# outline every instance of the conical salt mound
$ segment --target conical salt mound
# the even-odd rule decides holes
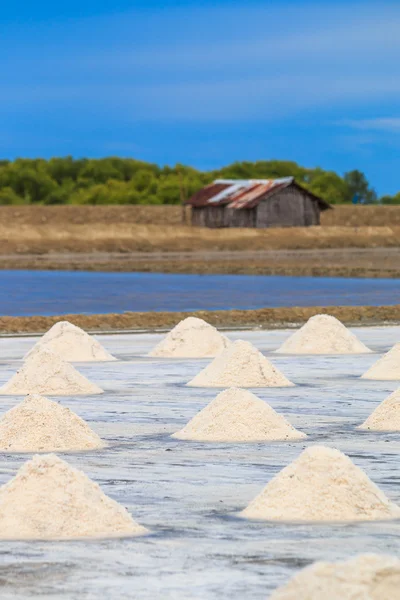
[[[21,467],[14,478],[0,488],[0,539],[70,539],[88,537],[108,537],[141,535],[148,531],[135,522],[125,508],[104,494],[99,486],[88,478],[84,473],[74,468],[53,454],[35,456]]]
[[[240,340],[233,342],[193,379],[187,385],[191,386],[208,387],[281,387],[294,385],[257,350],[251,343]]]
[[[373,364],[367,372],[362,375],[362,378],[378,380],[400,380],[400,342],[391,347],[393,348],[388,352],[375,363]]]
[[[304,569],[297,574],[285,585],[272,593],[269,600],[395,600],[399,599],[400,581],[400,562],[398,558],[382,555],[367,554],[357,556],[345,562],[332,563],[328,562],[318,562]]]
[[[28,395],[20,404],[5,413],[0,420],[0,452],[57,452],[78,451],[102,448],[104,444],[99,436],[78,416],[73,412],[57,403],[39,395]]]
[[[160,357],[191,358],[215,357],[230,344],[230,341],[214,327],[201,319],[193,317],[188,317],[175,326],[167,335],[149,354],[149,356]]]
[[[362,342],[337,319],[331,315],[321,314],[312,317],[298,330],[291,335],[281,346],[276,352],[288,354],[351,354],[372,352]]]
[[[209,404],[202,410],[181,430],[170,437],[178,439],[217,442],[246,442],[296,440],[303,439],[307,436],[298,431],[282,416],[277,413],[273,408],[250,392],[242,389],[232,388],[222,392]]]
[[[58,353],[66,362],[112,361],[117,359],[107,352],[99,342],[80,328],[66,321],[61,321],[52,326],[33,347],[25,357],[25,359],[31,356],[42,347],[45,347],[52,351]]]
[[[400,431],[400,387],[379,405],[359,428],[365,430],[388,431]]]
[[[348,457],[337,450],[322,446],[312,446],[307,449],[293,462],[276,475],[240,515],[250,519],[293,521],[357,521],[380,520],[400,518],[400,507],[391,502],[385,495],[368,477],[362,470],[352,463]]]
[[[24,362],[22,366],[3,387],[0,388],[0,394],[7,395],[22,395],[33,394],[62,395],[71,396],[78,395],[101,394],[103,390],[87,379],[70,364],[66,362],[57,354],[45,348],[40,347],[35,353]]]

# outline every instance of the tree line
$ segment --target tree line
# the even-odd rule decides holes
[[[334,172],[318,168],[305,168],[294,162],[274,160],[251,162],[236,162],[223,168],[211,171],[202,171],[183,165],[161,167],[155,164],[137,160],[113,157],[98,159],[75,159],[69,156],[61,158],[33,159],[0,160],[0,205],[36,204],[177,204],[217,178],[248,179],[275,178],[294,176],[299,183],[331,204],[355,202],[368,203],[400,204],[400,194],[379,198],[363,173],[357,170],[350,171],[341,176]]]

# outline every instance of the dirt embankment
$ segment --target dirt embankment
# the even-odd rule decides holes
[[[347,325],[367,325],[400,322],[400,305],[395,306],[367,307],[317,307],[269,308],[254,310],[200,311],[187,313],[179,312],[158,312],[140,313],[128,312],[121,314],[89,315],[69,315],[46,317],[39,316],[27,317],[0,317],[0,334],[33,333],[41,333],[46,331],[55,323],[60,320],[66,320],[89,331],[120,331],[170,329],[185,317],[192,316],[204,319],[215,326],[222,328],[238,328],[242,327],[257,328],[281,328],[286,326],[303,324],[313,315],[323,313],[331,314],[339,319]]]
[[[363,249],[282,250],[250,251],[235,252],[225,251],[176,252],[130,253],[51,253],[39,255],[3,255],[0,259],[0,265],[5,269],[65,270],[124,272],[153,272],[166,273],[227,274],[278,275],[309,276],[364,277],[373,278],[400,278],[400,248],[373,248]]]

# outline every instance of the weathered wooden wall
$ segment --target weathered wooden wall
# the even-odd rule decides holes
[[[203,207],[192,207],[192,225],[196,226],[212,228],[219,228],[226,227],[241,228],[256,227],[256,209],[244,209],[238,210],[232,209],[222,206],[207,206]]]
[[[322,227],[338,226],[343,227],[371,227],[400,226],[400,206],[354,205],[333,205],[333,210],[323,211],[320,216]],[[92,222],[93,218],[107,222],[109,215],[104,219],[102,211],[113,212],[113,220],[127,221],[139,223],[151,223],[178,224],[181,220],[180,206],[164,206],[160,207],[144,206],[118,207],[100,207],[89,207],[94,210],[86,222]],[[52,212],[61,214],[64,220],[66,215],[62,209],[67,208],[74,210],[79,214],[82,209],[87,209],[88,207],[72,206],[71,207],[56,206],[52,207],[36,207],[39,216],[42,210],[46,216]],[[0,207],[0,223],[2,219],[3,211],[8,213],[10,207]],[[19,216],[17,220],[13,214],[12,221],[21,221]],[[21,212],[30,207],[18,207]],[[35,221],[40,221],[36,216]],[[117,209],[121,209],[121,215]]]
[[[193,207],[192,212],[192,225],[196,226],[213,228],[230,227],[246,228],[253,227],[261,228],[272,227],[296,227],[316,225],[320,224],[320,210],[316,201],[312,200],[308,194],[294,186],[290,186],[263,200],[255,207],[251,209],[234,209],[223,206],[215,206],[209,205],[202,207]]]
[[[257,220],[256,225],[259,228],[274,227],[296,227],[316,225],[320,224],[320,210],[316,201],[314,201],[305,193],[295,187],[290,186],[275,194],[271,197],[261,201],[257,208]]]
[[[193,226],[214,228],[229,227],[229,216],[224,206],[206,206],[204,207],[192,207],[192,217],[191,221]]]
[[[243,227],[246,228],[252,227],[252,228],[256,227],[256,216],[257,218],[256,208],[251,209],[242,209],[238,210],[234,209],[226,209],[228,227],[239,228]]]

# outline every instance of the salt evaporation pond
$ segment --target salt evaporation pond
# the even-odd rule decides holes
[[[232,275],[199,275],[144,273],[121,273],[50,271],[1,271],[0,302],[0,315],[22,316],[82,313],[89,314],[132,311],[177,311],[235,309],[253,309],[265,307],[304,306],[361,305],[391,305],[399,303],[400,291],[400,279],[379,279]]]
[[[236,515],[260,492],[270,478],[295,458],[305,446],[316,443],[335,447],[348,455],[395,503],[400,503],[400,435],[358,431],[354,429],[398,386],[398,382],[362,380],[358,378],[377,358],[376,353],[353,356],[285,356],[272,353],[292,332],[287,331],[228,332],[230,339],[246,339],[262,350],[297,386],[292,388],[252,390],[309,437],[303,442],[228,444],[190,442],[171,439],[168,435],[181,428],[219,392],[214,389],[185,387],[184,383],[190,380],[208,360],[159,359],[143,357],[161,338],[160,334],[99,336],[106,349],[124,362],[79,364],[83,374],[105,389],[104,395],[61,400],[80,415],[111,447],[85,453],[59,455],[100,483],[105,492],[130,510],[136,520],[153,532],[151,536],[131,539],[52,542],[0,542],[1,600],[44,597],[52,599],[103,598],[183,600],[187,599],[218,600],[240,597],[252,600],[267,600],[270,592],[301,568],[318,559],[341,560],[362,552],[381,552],[400,556],[400,522],[359,523],[352,525],[261,523],[238,519]],[[0,343],[0,385],[7,381],[18,365],[16,359],[24,355],[36,340],[29,338],[1,338]],[[355,329],[360,339],[376,352],[385,352],[400,339],[400,327]],[[30,455],[17,455],[0,453],[0,484],[6,482]],[[4,412],[18,403],[20,398],[5,396],[0,399]]]

